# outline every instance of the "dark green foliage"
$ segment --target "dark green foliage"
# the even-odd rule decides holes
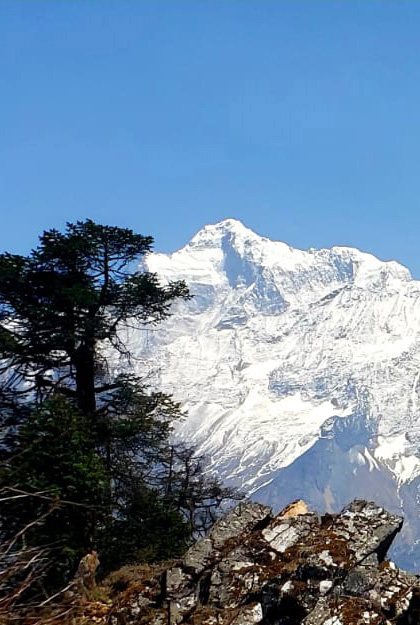
[[[106,573],[128,563],[156,562],[179,556],[184,552],[191,540],[190,528],[180,512],[167,503],[159,490],[146,487],[140,482],[131,484],[131,490],[125,492],[125,496],[119,502],[117,515],[112,524],[112,531],[105,532],[99,544],[101,554],[102,572]]]
[[[118,330],[129,320],[131,325],[137,322],[150,324],[156,323],[168,316],[171,304],[175,299],[188,297],[188,291],[183,281],[161,286],[156,275],[146,272],[131,272],[133,262],[151,249],[153,238],[139,235],[128,229],[99,225],[90,220],[67,225],[65,234],[54,230],[46,231],[40,238],[40,244],[28,258],[7,253],[0,255],[0,357],[7,360],[5,367],[13,366],[17,375],[32,382],[28,389],[44,396],[53,388],[77,399],[79,409],[91,413],[95,412],[97,394],[101,391],[102,381],[97,376],[100,362],[97,347],[99,341],[126,353],[126,349],[119,339]],[[69,380],[75,381],[75,389],[69,387]],[[51,370],[57,373],[51,378]]]
[[[141,391],[137,388],[135,401],[129,403],[124,414],[108,418],[108,436],[109,452],[102,439],[92,428],[92,420],[74,409],[67,400],[57,395],[35,410],[27,421],[9,437],[9,444],[0,448],[0,497],[6,499],[1,506],[2,524],[0,530],[1,541],[7,540],[37,519],[41,520],[27,530],[15,544],[12,553],[22,550],[22,539],[27,548],[42,547],[48,551],[48,564],[39,576],[46,591],[61,585],[73,575],[79,559],[94,547],[101,552],[102,574],[126,562],[151,561],[177,556],[186,548],[191,538],[190,528],[180,511],[165,499],[159,464],[165,453],[170,419],[176,411],[176,405],[160,395],[145,396],[141,403]],[[130,397],[133,388],[125,393]]]
[[[35,410],[24,424],[9,437],[9,445],[0,449],[0,486],[3,500],[1,508],[2,523],[0,527],[2,542],[18,535],[22,528],[29,527],[15,542],[11,553],[21,552],[22,548],[42,548],[49,557],[40,577],[44,589],[54,588],[57,583],[67,579],[73,574],[79,560],[95,543],[98,527],[104,522],[105,514],[104,505],[108,479],[104,463],[96,451],[89,420],[78,412],[64,399],[57,396],[45,402],[43,406]]]
[[[52,229],[44,233],[38,246],[28,257],[0,254],[0,423],[3,433],[0,442],[0,570],[14,570],[7,578],[7,584],[24,582],[32,592],[50,592],[70,581],[79,558],[92,548],[99,550],[103,572],[134,561],[155,561],[179,555],[196,535],[211,526],[218,506],[238,494],[222,487],[218,481],[204,477],[201,459],[195,457],[194,449],[169,445],[173,422],[182,416],[179,406],[169,396],[146,389],[139,379],[128,376],[112,377],[103,347],[113,348],[126,357],[130,355],[118,332],[126,325],[156,323],[168,316],[172,301],[189,296],[183,281],[161,286],[156,275],[145,272],[130,273],[134,261],[149,251],[153,240],[124,229],[99,225],[89,220],[68,225],[64,234]]]
[[[172,430],[172,423],[181,416],[180,407],[169,396],[162,393],[154,393],[143,387],[139,380],[125,376],[120,376],[115,380],[114,389],[102,395],[98,403],[99,407],[95,416],[95,425],[98,443],[106,457],[108,467],[117,475],[122,462],[122,472],[126,473],[124,466],[125,459],[129,456],[131,462],[136,462],[137,472],[142,468],[150,473],[150,465],[161,460],[162,454],[167,445],[168,437]]]

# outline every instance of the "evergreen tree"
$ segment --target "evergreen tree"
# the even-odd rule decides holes
[[[98,347],[109,345],[128,356],[126,346],[121,342],[119,332],[126,323],[154,324],[168,316],[171,304],[178,298],[188,298],[188,290],[184,282],[173,282],[165,286],[160,285],[156,275],[145,271],[132,272],[133,263],[151,250],[153,238],[135,234],[132,230],[102,225],[87,220],[68,225],[64,234],[54,230],[46,231],[40,238],[40,245],[27,257],[7,253],[0,255],[0,356],[3,360],[2,374],[13,377],[13,391],[17,382],[25,381],[27,391],[33,391],[43,398],[51,389],[76,398],[78,408],[86,414],[94,414],[98,395],[117,386],[117,384],[103,384]]]
[[[119,337],[125,325],[155,324],[169,316],[171,305],[176,299],[190,297],[183,281],[161,285],[156,275],[143,271],[132,272],[134,262],[151,250],[152,239],[121,228],[99,225],[89,220],[68,225],[64,234],[52,229],[40,236],[40,245],[27,257],[4,253],[0,257],[0,421],[4,434],[0,442],[0,490],[3,502],[0,517],[0,537],[5,545],[12,541],[16,554],[23,546],[50,550],[48,564],[43,572],[43,584],[48,592],[68,580],[79,556],[94,546],[100,550],[104,571],[127,562],[161,559],[179,555],[195,534],[208,528],[214,519],[214,510],[227,499],[238,494],[205,477],[201,463],[192,450],[169,444],[173,422],[183,414],[169,396],[146,389],[139,379],[127,375],[113,376],[105,355],[111,347],[129,359],[129,350]]]

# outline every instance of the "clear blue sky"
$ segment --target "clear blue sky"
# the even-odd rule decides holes
[[[26,254],[44,228],[64,226],[65,221],[88,217],[104,223],[124,225],[155,237],[157,250],[172,251],[185,243],[202,225],[235,216],[260,233],[302,248],[339,244],[356,246],[386,259],[396,258],[420,278],[420,3],[413,0],[186,0],[49,0],[0,0],[0,248]]]

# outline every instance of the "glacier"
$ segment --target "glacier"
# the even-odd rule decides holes
[[[194,298],[174,304],[171,317],[158,326],[126,330],[137,374],[181,402],[186,416],[176,427],[176,439],[195,444],[208,461],[208,470],[215,472],[227,483],[238,486],[254,499],[278,509],[295,499],[304,499],[311,508],[335,513],[355,497],[372,499],[393,512],[405,515],[404,529],[396,543],[392,555],[401,567],[420,571],[420,282],[413,279],[408,269],[396,262],[384,262],[371,255],[346,246],[302,251],[258,235],[233,218],[202,228],[185,247],[171,254],[151,253],[144,259],[142,267],[157,273],[163,282],[184,279]]]

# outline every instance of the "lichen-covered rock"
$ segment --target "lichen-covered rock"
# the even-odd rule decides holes
[[[376,610],[367,600],[356,597],[341,597],[336,599],[329,598],[319,600],[314,609],[303,621],[303,625],[392,625],[381,612]]]
[[[229,541],[245,534],[252,532],[255,527],[265,522],[271,518],[271,509],[264,505],[252,502],[241,503],[234,508],[224,517],[218,520],[213,526],[206,537],[196,543],[188,550],[183,561],[184,567],[196,574],[200,573],[211,564],[220,560],[223,549]]]
[[[189,613],[197,606],[198,600],[199,590],[191,575],[186,573],[181,567],[177,566],[169,569],[166,574],[166,582],[165,586],[166,592],[166,599],[170,615],[170,620],[173,625],[182,622],[185,614]]]
[[[159,578],[142,579],[137,589],[131,591],[124,606],[117,600],[108,622],[129,625],[151,624],[156,625],[292,625],[420,625],[420,585],[417,577],[399,570],[385,558],[389,546],[402,525],[402,519],[369,502],[355,500],[338,515],[326,515],[321,518],[309,512],[304,502],[296,501],[274,518],[268,508],[254,503],[242,503],[215,524],[207,536],[191,547],[183,559],[167,569]]]
[[[225,545],[228,540],[239,537],[246,533],[252,532],[257,527],[271,518],[271,509],[264,505],[253,502],[247,502],[239,504],[229,512],[215,523],[208,534],[208,538],[212,541],[215,549],[220,549]]]
[[[371,553],[376,552],[380,561],[383,560],[393,540],[402,527],[403,521],[401,517],[393,515],[371,502],[356,500],[343,510],[336,520],[333,529],[334,533],[343,537],[348,541],[350,550],[354,553],[355,560],[360,561]]]
[[[262,530],[262,537],[269,544],[270,548],[279,553],[283,553],[296,544],[300,543],[306,539],[313,532],[318,529],[319,523],[317,516],[309,513],[305,514],[300,513],[293,518],[289,513],[286,517],[281,514],[270,522],[266,528]]]
[[[231,621],[230,625],[253,625],[261,622],[263,615],[262,608],[260,603],[256,603],[247,605],[240,609],[240,610],[236,617]]]
[[[205,568],[210,566],[213,561],[217,558],[217,553],[215,552],[213,544],[210,538],[206,537],[194,544],[188,551],[183,562],[184,567],[196,575],[201,573]]]

